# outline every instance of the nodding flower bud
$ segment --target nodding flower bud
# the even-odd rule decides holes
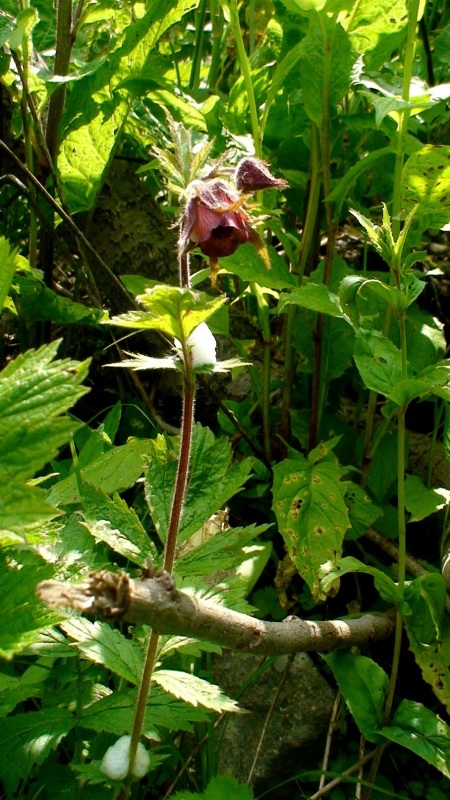
[[[232,255],[242,243],[249,242],[256,247],[270,268],[266,249],[258,234],[249,223],[249,217],[242,208],[245,198],[222,179],[216,178],[209,180],[196,180],[191,183],[189,194],[180,223],[179,249],[181,253],[187,252],[198,245],[203,253],[208,256],[210,261],[212,282],[214,286],[218,263],[218,258]]]
[[[238,163],[235,173],[235,184],[238,191],[248,194],[265,189],[270,188],[285,189],[289,184],[284,179],[276,179],[270,172],[264,161],[255,157],[245,157]]]

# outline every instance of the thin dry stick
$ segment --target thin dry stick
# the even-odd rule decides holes
[[[365,756],[351,767],[344,771],[342,773],[327,784],[321,789],[309,798],[309,800],[319,800],[331,792],[334,788],[340,784],[348,777],[352,775],[373,758],[375,750]]]
[[[2,139],[0,139],[0,147],[4,150],[30,182],[34,185],[56,213],[60,216],[74,234],[79,241],[81,241],[88,251],[95,259],[100,266],[104,269],[113,284],[120,292],[129,307],[132,302],[130,296],[125,287],[104,261],[70,216],[63,209],[35,176],[20,160]]]
[[[333,706],[327,733],[326,741],[322,765],[322,772],[319,784],[319,791],[325,786],[325,775],[328,766],[332,740],[336,725],[338,715],[340,708],[342,695],[339,689],[338,691]]]
[[[209,733],[206,733],[193,749],[164,795],[163,800],[167,800],[175,788],[181,778],[186,771],[201,748],[207,741],[209,737]],[[223,721],[227,715],[227,712],[222,712],[213,725],[215,731]]]
[[[358,780],[355,791],[355,800],[361,800],[362,792],[362,785],[364,769],[363,768],[363,764],[361,763],[358,776]],[[361,735],[360,739],[359,748],[359,755],[361,761],[364,756],[365,746],[366,742],[365,738]]]
[[[390,539],[372,528],[368,528],[364,536],[377,545],[395,561],[398,562],[399,553],[398,546]],[[419,562],[407,553],[405,560],[406,571],[415,577],[430,574]],[[446,602],[446,609],[450,614],[450,597],[447,591]]]
[[[250,771],[246,783],[250,785],[253,777],[266,733],[271,718],[277,701],[286,679],[294,658],[294,654],[288,658],[288,659],[284,670],[266,716],[261,734]]]

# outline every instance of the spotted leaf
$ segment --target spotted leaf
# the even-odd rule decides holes
[[[273,508],[289,554],[299,573],[307,583],[315,597],[319,598],[319,580],[318,573],[322,564],[330,561],[335,562],[341,555],[342,543],[346,530],[351,526],[344,497],[347,483],[341,480],[342,472],[335,456],[330,452],[320,461],[311,464],[302,455],[292,459],[287,459],[274,467]]]

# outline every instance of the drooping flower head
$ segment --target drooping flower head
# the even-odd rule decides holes
[[[285,181],[274,179],[262,160],[247,157],[238,164],[235,175],[236,188],[221,178],[215,177],[208,180],[193,180],[188,188],[186,204],[180,221],[180,232],[179,245],[180,253],[185,253],[197,246],[210,258],[211,278],[214,286],[218,267],[218,258],[232,255],[240,245],[249,242],[257,249],[270,270],[270,263],[266,247],[258,234],[250,224],[250,218],[243,208],[249,193],[271,186],[282,189],[287,185]]]

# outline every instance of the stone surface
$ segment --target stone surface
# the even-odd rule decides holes
[[[311,754],[320,757],[323,747],[324,735],[328,727],[334,698],[332,690],[307,654],[297,654],[294,658],[275,704],[265,735],[251,783],[257,794],[274,786],[274,793],[266,799],[292,797],[292,783],[286,787],[286,793],[277,785],[295,773]],[[247,709],[249,714],[228,715],[224,733],[221,725],[217,732],[217,742],[220,746],[219,756],[219,774],[232,774],[243,783],[247,781],[261,736],[268,712],[281,680],[288,660],[288,656],[279,657],[253,682],[250,678],[261,663],[254,655],[228,652],[223,657],[216,659],[214,667],[214,681],[230,696],[238,699],[241,707]],[[249,686],[240,694],[247,681]]]

